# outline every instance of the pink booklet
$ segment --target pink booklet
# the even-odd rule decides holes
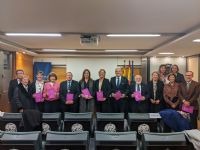
[[[134,94],[136,102],[137,101],[141,101],[142,97],[141,92],[139,91],[135,91]]]
[[[192,115],[194,108],[193,106],[185,106],[183,103],[182,107],[182,111],[189,113],[191,113]]]
[[[74,94],[70,93],[67,93],[66,96],[66,101],[73,101],[74,97]]]
[[[56,98],[55,93],[56,95],[56,91],[53,89],[49,89],[48,92],[48,98],[51,99],[55,99]]]
[[[104,92],[100,91],[96,93],[97,95],[97,101],[104,101],[103,98],[104,100],[103,93]]]
[[[90,92],[88,88],[86,88],[82,90],[82,93],[83,95],[88,97],[91,96]]]
[[[119,91],[118,90],[115,94],[115,100],[120,100],[122,95],[123,94]]]
[[[35,101],[36,103],[43,102],[43,97],[42,93],[35,93],[34,95],[35,97]]]

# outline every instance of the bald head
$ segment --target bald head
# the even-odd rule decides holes
[[[142,76],[140,75],[135,75],[135,81],[137,84],[141,84],[142,80]]]
[[[118,67],[118,68],[115,69],[115,72],[116,76],[122,76],[122,69]]]

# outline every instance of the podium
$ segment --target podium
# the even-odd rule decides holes
[[[42,146],[42,142],[41,135],[40,131],[37,131],[33,132],[4,132],[1,138],[0,147],[1,150],[19,149],[20,150],[41,150]]]
[[[78,132],[61,132],[49,131],[51,132],[47,132],[45,147],[45,150],[54,150],[61,149],[80,150],[88,150],[89,140],[89,135],[88,131]]]
[[[176,132],[172,133],[144,133],[142,137],[142,141],[143,149],[146,150],[163,150],[167,149],[172,150],[179,150],[177,149],[183,150],[187,150],[189,149],[189,145],[186,140],[185,136],[183,132]]]
[[[110,130],[105,128],[109,128],[109,125],[113,125],[115,129],[113,129],[117,131],[115,132],[121,132],[125,130],[124,127],[124,113],[97,113],[96,122],[96,129],[97,131],[101,131]]]
[[[98,150],[111,150],[115,149],[130,150],[136,150],[137,148],[137,143],[136,132],[133,131],[129,132],[112,132],[114,133],[109,132],[95,131],[95,149]]]

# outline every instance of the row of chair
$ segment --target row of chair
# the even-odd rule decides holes
[[[132,131],[138,131],[138,133],[140,133],[144,131],[155,132],[161,132],[161,128],[160,123],[161,118],[159,114],[155,113],[156,114],[142,113],[129,113],[128,116],[127,123],[123,113],[96,113],[95,118],[92,112],[84,113],[68,113],[66,112],[63,119],[61,119],[61,114],[59,113],[43,113],[42,117],[43,129],[45,131],[49,131],[47,130],[54,131],[72,132],[77,131],[89,131],[90,135],[95,131],[119,132]],[[4,114],[0,119],[0,130],[5,131],[20,131],[19,129],[19,125],[22,119],[22,114],[20,113],[4,113]]]
[[[124,150],[134,150],[138,149],[145,150],[165,150],[163,149],[175,150],[179,149],[186,150],[190,149],[190,146],[187,141],[185,137],[184,133],[180,132],[174,133],[144,133],[142,137],[142,142],[137,141],[137,134],[135,131],[125,132],[110,132],[94,131],[94,149],[99,150],[111,150],[115,149],[119,150],[123,149]],[[60,150],[89,150],[89,146],[91,143],[89,136],[89,131],[75,132],[62,132],[48,131],[45,139],[42,145],[41,132],[1,132],[0,145],[0,149],[3,150],[17,149],[20,150]]]

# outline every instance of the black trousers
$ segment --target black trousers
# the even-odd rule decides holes
[[[109,102],[110,104],[109,99],[104,100],[106,101],[102,101],[100,102],[96,100],[95,104],[96,106],[96,112],[109,113],[110,111],[110,106]]]
[[[130,104],[131,112],[134,113],[148,113],[148,109],[149,111],[148,106],[148,101],[146,100],[138,102],[134,100],[136,99],[130,99]]]
[[[41,112],[45,112],[44,107],[45,103],[43,102],[38,102],[40,103],[36,103],[36,110],[37,110]]]
[[[198,114],[198,110],[194,110],[192,115],[191,113],[190,116],[192,127],[193,129],[197,129],[197,122]]]
[[[53,101],[45,101],[44,106],[44,112],[47,113],[51,113],[60,112],[60,101],[59,100],[55,100]]]
[[[121,100],[115,100],[113,97],[111,101],[112,108],[112,112],[115,113],[122,113],[123,112],[124,114],[125,110],[126,104],[127,99],[125,98],[119,99]]]

